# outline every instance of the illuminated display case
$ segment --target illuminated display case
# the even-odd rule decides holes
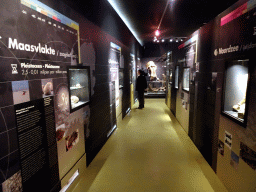
[[[148,87],[146,90],[147,90],[147,94],[165,94],[166,90],[166,81],[162,80],[158,80],[160,81],[147,81]]]
[[[249,60],[236,60],[229,62],[227,65],[226,71],[225,78],[223,101],[222,114],[235,121],[240,124],[245,125],[246,123],[247,114],[246,97],[248,82],[248,73],[249,75],[248,66]]]
[[[189,85],[190,77],[189,79],[190,75],[190,68],[183,68],[183,79],[182,84],[183,82],[183,88],[182,86],[183,90],[188,91],[189,91]]]
[[[178,89],[179,87],[179,81],[178,83],[179,79],[179,66],[176,66],[175,73],[175,88]]]
[[[173,77],[172,73],[172,69],[170,69],[169,72],[169,83],[172,84],[172,75]]]
[[[90,67],[81,66],[78,66],[74,67],[69,67],[68,70],[68,81],[69,85],[70,105],[70,111],[71,113],[79,109],[88,104],[89,104],[90,100]]]
[[[124,76],[124,74],[123,69],[119,69],[119,88],[123,88]]]

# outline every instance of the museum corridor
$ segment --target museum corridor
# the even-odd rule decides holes
[[[175,191],[190,192],[195,191],[199,192],[222,191],[220,192],[228,191],[220,181],[217,176],[190,139],[179,123],[167,107],[164,99],[146,99],[144,110],[137,109],[138,103],[135,104],[131,111],[118,125],[119,126],[89,166],[81,176],[78,183],[73,191],[76,192],[88,191],[92,192],[115,192],[134,191],[143,192],[141,191],[151,192],[162,191],[160,192]]]

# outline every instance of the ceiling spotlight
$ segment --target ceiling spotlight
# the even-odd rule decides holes
[[[183,39],[180,40],[183,41]]]
[[[178,42],[178,39],[176,39],[176,42]]]
[[[166,40],[162,39],[162,43],[163,42]]]
[[[173,42],[173,39],[170,39],[170,42]]]
[[[157,43],[159,43],[159,40],[157,40]]]
[[[160,35],[160,31],[158,30],[156,30],[155,33],[156,36],[159,36]]]

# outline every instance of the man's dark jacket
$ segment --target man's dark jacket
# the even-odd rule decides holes
[[[147,87],[147,83],[146,79],[144,75],[139,75],[141,76],[138,76],[136,84],[136,91],[140,92],[144,92],[144,89],[148,88]]]

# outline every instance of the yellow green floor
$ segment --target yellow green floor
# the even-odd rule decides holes
[[[164,99],[146,99],[144,110],[136,109],[138,102],[133,108],[129,116],[125,117],[122,121],[118,123],[118,128],[109,139],[90,165],[86,170],[84,174],[80,176],[80,180],[73,191],[76,192],[84,191],[95,192],[145,192],[162,192],[173,191],[190,192],[195,191],[197,192],[226,191],[226,189],[209,166],[175,118],[167,107]]]

